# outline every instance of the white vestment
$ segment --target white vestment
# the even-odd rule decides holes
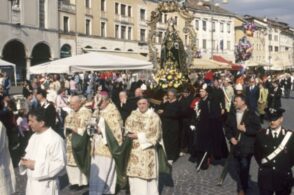
[[[91,162],[90,182],[89,185],[89,195],[96,195],[111,194],[115,194],[116,181],[117,177],[116,173],[114,158],[96,155],[92,157]]]
[[[6,134],[6,130],[3,124],[0,121],[0,195],[10,195],[15,192],[15,176],[13,167],[9,151],[8,146],[8,139]]]
[[[115,166],[115,162],[113,158],[110,156],[105,156],[100,154],[96,154],[94,153],[91,160],[90,178],[89,191],[89,195],[115,194],[116,183],[117,177]],[[98,125],[98,127],[101,132],[101,135],[95,134],[94,133],[93,140],[93,147],[95,151],[96,144],[101,143],[105,144],[103,145],[107,145],[107,142],[105,130],[105,119],[101,116]]]
[[[28,178],[27,180],[26,195],[59,195],[59,182],[58,177],[63,171],[65,167],[66,162],[65,147],[65,141],[52,129],[50,128],[45,131],[41,133],[34,133],[30,139],[28,145],[26,149],[26,154],[24,158],[30,160],[34,160],[35,162],[34,170],[26,169],[24,166],[20,165],[20,174],[23,175],[26,173]]]
[[[161,122],[159,116],[151,109],[150,109],[144,113],[142,113],[138,110],[132,112],[132,113],[128,118],[126,122],[126,129],[132,132],[137,133],[138,139],[133,140],[133,144],[128,164],[127,171],[127,175],[129,176],[130,194],[133,195],[159,195],[158,188],[159,169],[158,160],[158,155],[156,150],[154,146],[161,142]]]
[[[75,166],[66,165],[66,170],[68,177],[70,185],[74,185],[83,186],[88,185],[88,180],[86,175],[81,171],[79,167]]]
[[[133,177],[129,177],[130,193],[130,195],[159,195],[158,188],[158,180],[156,179],[147,180],[139,178]]]

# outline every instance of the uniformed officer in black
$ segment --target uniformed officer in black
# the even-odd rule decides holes
[[[260,195],[273,195],[274,193],[277,195],[290,195],[293,182],[293,178],[291,169],[294,164],[294,137],[292,131],[283,128],[282,126],[284,109],[278,108],[270,108],[268,110],[269,126],[267,129],[263,129],[257,134],[255,146],[255,157],[259,165],[258,180],[258,184],[260,192]]]

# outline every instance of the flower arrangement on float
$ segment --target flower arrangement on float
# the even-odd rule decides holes
[[[162,89],[174,88],[177,89],[181,87],[184,84],[188,82],[188,79],[185,77],[183,73],[173,66],[169,66],[171,67],[168,67],[161,69],[155,73],[154,77],[155,83],[156,81],[156,86]]]

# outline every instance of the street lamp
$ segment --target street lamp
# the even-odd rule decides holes
[[[214,41],[214,34],[213,34],[214,32],[213,27],[214,17],[215,7],[217,7],[220,5],[214,0],[204,0],[204,2],[209,3],[210,3],[211,17],[211,59],[213,59]],[[227,4],[228,2],[228,0],[222,0],[222,1],[223,4]]]

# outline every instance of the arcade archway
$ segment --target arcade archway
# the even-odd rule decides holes
[[[31,58],[31,64],[32,66],[38,64],[50,61],[51,56],[50,49],[48,45],[44,43],[39,43],[35,45],[32,51]]]
[[[13,41],[9,41],[4,47],[2,52],[3,60],[16,64],[16,79],[20,81],[25,80],[26,76],[26,51],[25,47],[23,43],[17,40],[11,40]],[[8,70],[8,72],[7,72],[10,77],[10,78],[14,78],[13,74],[13,70]]]
[[[65,44],[61,47],[60,54],[60,58],[62,58],[71,57],[72,55],[71,50],[71,46],[67,44]]]

